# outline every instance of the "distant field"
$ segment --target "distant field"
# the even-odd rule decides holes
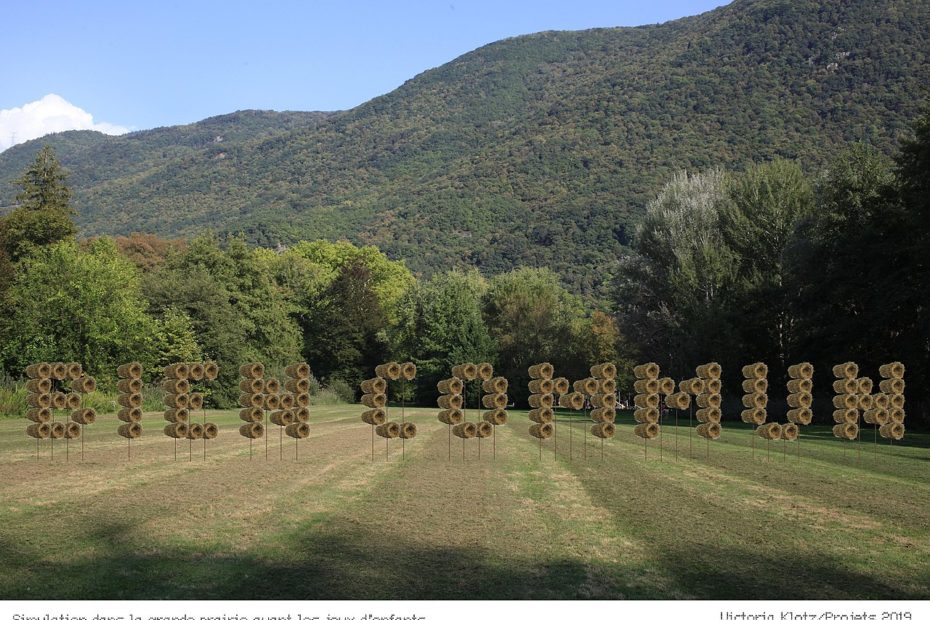
[[[220,438],[208,444],[206,462],[198,441],[188,462],[188,442],[180,442],[177,463],[159,413],[146,414],[145,431],[127,464],[127,441],[115,435],[116,417],[104,416],[87,434],[85,463],[80,462],[80,442],[70,442],[70,463],[65,462],[64,442],[56,442],[54,464],[45,443],[38,463],[23,420],[0,420],[0,598],[372,598],[376,599],[491,598],[929,598],[930,586],[930,437],[910,433],[900,445],[874,444],[870,427],[858,448],[832,438],[827,428],[803,429],[799,461],[793,444],[768,450],[759,439],[753,459],[748,428],[731,422],[707,454],[705,441],[694,436],[691,459],[687,428],[679,428],[677,461],[673,419],[666,420],[662,461],[658,441],[649,444],[648,460],[625,415],[616,438],[604,444],[589,435],[585,449],[581,424],[559,423],[557,460],[550,440],[541,454],[523,413],[514,413],[497,438],[497,458],[492,460],[491,441],[469,441],[462,461],[462,441],[454,438],[450,463],[447,430],[427,408],[406,411],[421,433],[406,445],[406,460],[396,440],[385,463],[385,440],[378,439],[373,464],[369,428],[359,420],[360,406],[313,408],[312,437],[300,445],[300,462],[294,462],[294,443],[285,439],[282,461],[276,428],[270,435],[267,462],[264,441],[255,442],[252,461],[235,412],[209,412],[209,419],[221,424]]]

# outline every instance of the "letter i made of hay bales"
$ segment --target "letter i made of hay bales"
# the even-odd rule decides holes
[[[551,438],[555,432],[553,407],[555,402],[554,392],[555,386],[553,379],[554,371],[553,365],[549,361],[532,365],[528,369],[530,394],[528,399],[530,408],[529,419],[534,423],[529,426],[529,434],[539,440],[539,459],[542,457],[542,441]]]
[[[65,439],[66,449],[66,461],[70,461],[70,440],[81,438],[81,460],[84,461],[84,427],[96,422],[96,410],[85,407],[85,395],[96,391],[96,380],[84,372],[81,364],[76,362],[40,362],[26,367],[27,417],[32,423],[26,429],[27,436],[36,439],[36,456],[38,460],[41,440],[50,439],[50,458],[54,460],[54,439]],[[56,411],[64,415],[64,421],[56,420]]]
[[[438,416],[439,421],[448,426],[448,458],[451,462],[451,446],[454,429],[460,425],[464,424],[464,413],[462,408],[464,403],[463,393],[465,388],[464,381],[456,376],[438,381],[437,388],[440,395],[437,399],[437,404],[440,410]],[[457,436],[464,431],[454,432]]]
[[[890,442],[903,440],[905,432],[904,422],[905,418],[905,398],[904,394],[905,386],[905,365],[899,361],[880,365],[879,372],[881,379],[879,383],[880,392],[874,397],[873,407],[881,405],[885,413],[883,422],[877,422],[879,434]]]
[[[407,386],[401,386],[398,391],[401,395],[401,423],[388,420],[388,397],[389,381],[413,382],[417,373],[416,365],[411,362],[388,362],[375,367],[375,377],[362,381],[360,386],[362,393],[361,402],[366,408],[362,415],[362,421],[371,426],[371,458],[374,462],[375,452],[375,436],[385,438],[385,460],[389,460],[389,445],[391,439],[401,439],[402,447],[402,457],[405,458],[405,441],[416,436],[417,428],[414,423],[406,421],[405,404],[405,394]]]
[[[476,430],[479,440],[478,456],[480,461],[480,441],[483,436],[490,435],[492,439],[492,459],[496,459],[496,427],[505,425],[508,420],[506,408],[509,403],[508,392],[509,384],[507,379],[502,376],[494,376],[493,366],[489,363],[478,364],[478,372],[483,394],[482,403],[487,410],[482,413],[482,417],[479,421],[480,428]]]
[[[744,379],[742,383],[743,392],[742,403],[744,408],[741,413],[741,420],[745,423],[752,424],[756,427],[751,436],[751,442],[753,457],[755,450],[755,439],[757,435],[770,440],[781,438],[781,427],[778,423],[766,424],[768,399],[767,393],[768,385],[768,367],[762,361],[742,366],[742,375]],[[777,437],[773,436],[777,427]],[[767,456],[770,444],[767,443]],[[763,426],[767,429],[763,431]]]
[[[860,431],[859,423],[860,415],[859,409],[860,395],[859,368],[855,362],[846,362],[832,366],[832,373],[834,378],[833,385],[834,395],[832,401],[834,406],[833,419],[835,423],[832,430],[835,437],[842,440],[855,441],[859,439]]]
[[[660,402],[662,397],[675,399],[674,386],[674,381],[664,379],[660,377],[660,367],[654,361],[634,366],[634,419],[637,423],[634,429],[634,434],[643,439],[644,447],[644,458],[648,458],[648,441],[660,437]],[[671,381],[671,389],[667,389],[669,385]]]
[[[709,459],[710,445],[711,441],[719,439],[722,432],[722,366],[716,362],[709,362],[696,367],[696,377],[687,382],[687,392],[693,396],[698,408],[696,412],[696,416],[699,423],[696,429],[697,435],[705,439],[706,454]],[[689,447],[693,445],[689,435]]]
[[[215,423],[207,422],[204,406],[204,392],[195,389],[199,383],[216,381],[219,374],[219,367],[214,361],[173,363],[164,368],[160,386],[163,392],[164,418],[167,424],[164,428],[164,434],[174,440],[174,456],[177,461],[177,440],[182,439],[189,439],[189,461],[192,460],[192,447],[195,440],[203,440],[202,459],[206,459],[206,442],[216,438],[218,434],[218,427]],[[202,413],[202,422],[197,422],[193,417],[199,409]],[[141,407],[141,394],[139,400]]]
[[[612,438],[616,434],[617,386],[616,380],[617,374],[617,367],[612,363],[607,362],[594,365],[590,369],[591,378],[597,382],[597,391],[591,398],[592,410],[589,416],[594,423],[591,429],[591,434],[601,440],[601,459],[604,459],[604,440]]]
[[[787,399],[788,411],[787,415],[788,421],[782,428],[782,439],[786,441],[797,441],[797,458],[800,458],[800,427],[809,425],[812,421],[813,385],[814,366],[807,361],[789,366],[787,387],[788,393]]]

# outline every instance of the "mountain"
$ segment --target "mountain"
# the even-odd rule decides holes
[[[493,273],[519,265],[549,265],[576,290],[590,294],[601,288],[632,232],[638,213],[676,169],[734,168],[776,157],[797,158],[812,171],[852,141],[865,141],[891,153],[916,116],[930,79],[930,4],[922,0],[852,0],[821,2],[806,0],[739,0],[716,10],[658,25],[533,34],[492,43],[419,75],[392,92],[348,111],[314,117],[240,112],[214,131],[215,118],[192,126],[110,137],[68,133],[15,147],[0,155],[0,179],[16,176],[43,142],[51,142],[72,174],[84,234],[144,231],[187,236],[206,228],[241,234],[262,245],[323,237],[374,243],[424,273],[465,263]],[[232,129],[245,121],[262,126],[254,132]],[[0,204],[10,204],[11,189],[3,187]],[[179,146],[173,141],[195,133],[199,137]],[[239,137],[215,141],[227,131]]]

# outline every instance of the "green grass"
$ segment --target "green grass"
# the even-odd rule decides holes
[[[832,438],[828,428],[803,428],[800,460],[793,445],[768,448],[761,439],[751,451],[751,435],[743,425],[725,424],[723,438],[709,446],[695,435],[690,450],[686,416],[681,420],[676,461],[674,419],[666,420],[663,443],[651,442],[646,453],[627,420],[603,447],[590,435],[583,444],[582,422],[559,418],[557,460],[554,441],[545,442],[540,461],[539,443],[528,435],[525,413],[515,411],[497,438],[497,458],[492,461],[492,441],[469,440],[462,462],[462,440],[449,437],[431,409],[408,409],[407,416],[418,423],[420,435],[404,445],[392,441],[386,462],[384,440],[377,439],[372,463],[370,429],[359,421],[360,406],[314,407],[313,433],[294,461],[294,440],[284,442],[282,460],[277,429],[269,434],[267,462],[264,441],[255,441],[250,461],[249,442],[238,435],[235,412],[207,412],[222,430],[203,461],[202,444],[179,443],[178,461],[174,461],[174,441],[162,435],[160,414],[150,413],[129,462],[126,441],[115,435],[116,417],[104,416],[87,432],[84,463],[80,462],[80,442],[72,442],[66,463],[64,442],[56,442],[54,462],[45,443],[35,460],[35,443],[24,436],[25,420],[0,421],[0,598],[803,598],[930,598],[930,467],[930,436],[909,433],[901,444],[873,443],[871,428],[857,447]]]

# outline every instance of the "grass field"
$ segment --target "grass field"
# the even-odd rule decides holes
[[[263,440],[255,443],[252,461],[235,412],[208,412],[222,430],[203,458],[200,441],[188,462],[188,442],[180,442],[177,463],[159,413],[146,414],[144,438],[135,443],[129,463],[126,441],[115,435],[116,417],[105,416],[87,432],[85,462],[80,462],[80,442],[71,442],[69,464],[60,440],[51,463],[47,441],[37,462],[34,443],[24,435],[25,420],[0,420],[0,598],[327,598],[422,599],[493,598],[930,598],[930,437],[911,433],[900,445],[873,444],[871,427],[858,448],[832,438],[827,428],[803,428],[800,459],[781,443],[770,451],[757,439],[754,459],[746,426],[726,424],[723,438],[709,447],[695,436],[690,459],[686,417],[682,417],[676,461],[673,419],[666,420],[661,461],[658,441],[650,443],[647,457],[628,423],[603,447],[590,435],[585,449],[581,424],[559,423],[557,459],[551,439],[542,450],[528,434],[525,414],[515,413],[497,437],[497,458],[493,460],[490,440],[468,442],[463,463],[462,440],[453,439],[450,462],[447,430],[429,409],[408,410],[406,416],[419,424],[419,437],[405,444],[406,460],[396,440],[385,462],[385,440],[378,439],[373,463],[369,428],[359,420],[360,406],[313,408],[312,438],[302,443],[295,463],[293,440],[286,440],[281,460],[277,429],[270,433],[268,461]]]

